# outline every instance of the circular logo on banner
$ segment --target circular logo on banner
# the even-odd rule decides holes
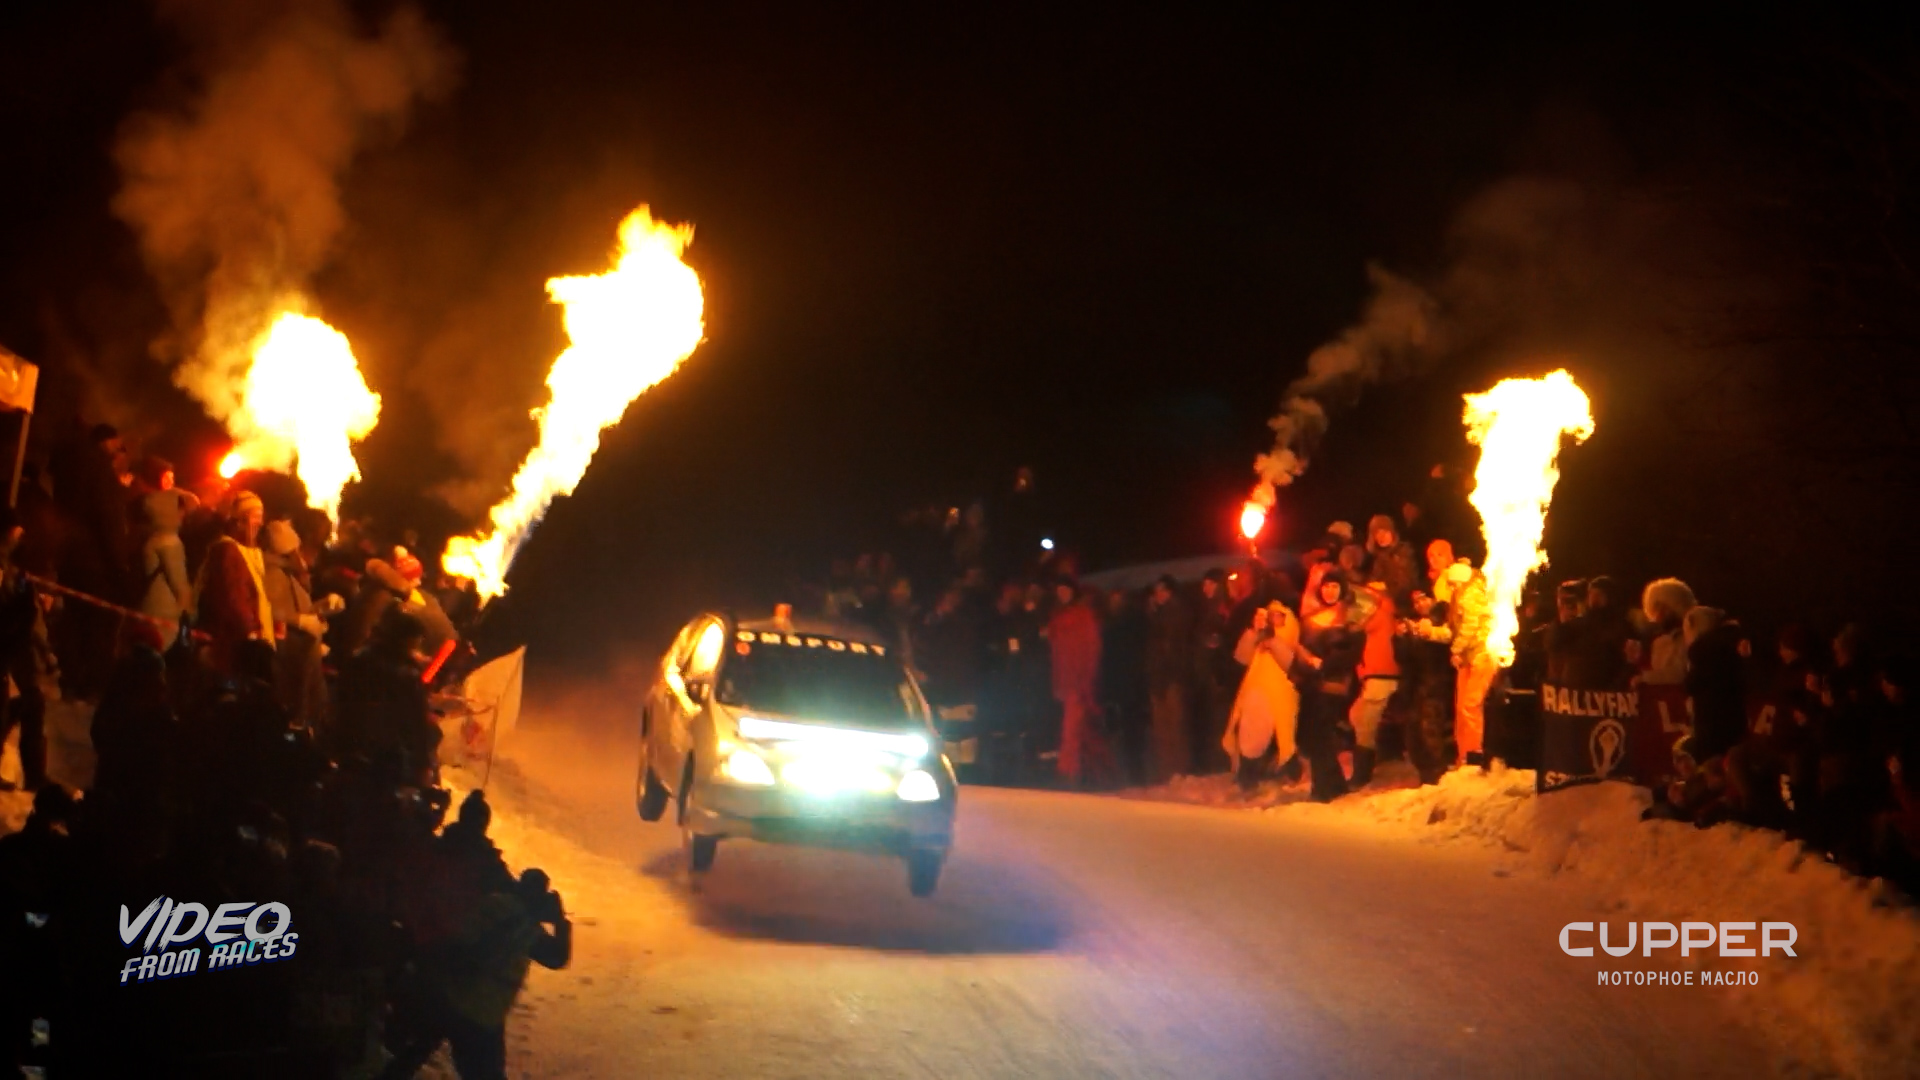
[[[1624,757],[1626,738],[1625,728],[1618,720],[1605,719],[1595,724],[1589,735],[1589,751],[1595,775],[1606,778]]]

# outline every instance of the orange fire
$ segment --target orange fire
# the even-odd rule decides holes
[[[699,276],[680,259],[692,236],[692,226],[657,223],[643,204],[621,223],[614,268],[600,275],[554,278],[547,282],[551,298],[562,305],[570,345],[554,361],[547,380],[551,400],[535,412],[540,438],[514,478],[510,495],[491,509],[488,529],[481,536],[452,538],[443,561],[446,571],[473,580],[482,596],[490,599],[506,591],[505,576],[516,555],[555,497],[575,489],[597,450],[602,430],[618,422],[632,401],[673,373],[703,340],[703,296]]]
[[[1268,509],[1253,500],[1248,500],[1243,506],[1240,516],[1240,527],[1243,537],[1250,542],[1256,539],[1264,528],[1267,520]]]
[[[1583,442],[1595,430],[1589,400],[1566,371],[1558,370],[1540,379],[1505,379],[1485,393],[1466,395],[1465,421],[1469,440],[1482,448],[1470,501],[1479,513],[1488,553],[1484,566],[1492,619],[1485,652],[1504,667],[1512,662],[1518,626],[1517,609],[1528,576],[1546,561],[1541,546],[1546,513],[1559,476],[1556,460],[1565,434]]]
[[[306,486],[310,502],[336,519],[344,486],[361,475],[351,445],[369,433],[378,420],[381,399],[367,388],[346,336],[319,319],[289,311],[279,314],[256,343],[240,397],[239,407],[227,422],[238,443],[221,464],[222,475],[229,478],[243,467],[293,471]]]

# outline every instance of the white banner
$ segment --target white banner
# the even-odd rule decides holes
[[[444,704],[442,716],[442,738],[439,757],[442,763],[485,767],[499,741],[508,737],[516,725],[521,704],[525,649],[521,647],[476,669],[467,676],[459,692]]]

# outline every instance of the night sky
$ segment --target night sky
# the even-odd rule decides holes
[[[1311,472],[1281,502],[1282,541],[1398,504],[1437,459],[1472,460],[1459,433],[1459,392],[1565,362],[1594,394],[1601,434],[1568,457],[1550,540],[1557,572],[1680,573],[1713,601],[1760,621],[1846,615],[1911,551],[1898,526],[1912,497],[1919,249],[1907,220],[1920,127],[1913,28],[1736,8],[1712,15],[1470,17],[1425,6],[1223,16],[1085,8],[551,3],[467,2],[423,5],[462,60],[457,89],[363,149],[341,180],[350,223],[313,287],[325,317],[349,333],[387,410],[362,459],[369,481],[348,505],[441,534],[503,490],[561,334],[543,279],[602,269],[616,221],[637,203],[697,229],[688,258],[706,281],[709,339],[682,372],[627,413],[574,498],[558,505],[515,571],[514,623],[535,642],[581,656],[597,641],[644,639],[706,601],[763,599],[838,555],[881,543],[902,510],[995,491],[1031,464],[1066,541],[1096,566],[1224,549],[1279,395],[1313,349],[1359,317],[1373,261],[1429,287],[1444,311],[1445,341],[1426,361],[1339,414]],[[129,231],[107,208],[118,181],[108,151],[122,118],[164,90],[182,51],[145,5],[14,3],[0,11],[0,342],[47,366],[46,427],[106,416],[192,472],[221,440],[146,351],[167,320]]]

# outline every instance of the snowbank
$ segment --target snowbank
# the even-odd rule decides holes
[[[1155,787],[1130,789],[1120,792],[1121,797],[1147,801],[1170,802],[1238,809],[1266,809],[1306,802],[1310,800],[1310,784],[1304,775],[1289,784],[1276,778],[1263,779],[1252,791],[1242,792],[1230,774],[1220,773],[1201,776],[1179,775],[1167,784]],[[1417,771],[1404,761],[1381,762],[1366,792],[1381,792],[1419,786]]]
[[[1547,876],[1570,875],[1610,902],[1625,920],[1788,921],[1799,930],[1797,957],[1754,961],[1693,957],[1701,967],[1761,966],[1762,984],[1732,992],[1732,1006],[1802,1067],[1857,1076],[1912,1075],[1920,1050],[1920,915],[1880,882],[1858,879],[1778,833],[1729,824],[1703,830],[1684,823],[1639,820],[1651,797],[1644,788],[1616,782],[1582,786],[1536,797],[1532,772],[1497,768],[1489,773],[1457,769],[1436,786],[1363,794],[1328,805],[1301,804],[1283,812],[1362,822],[1424,842],[1493,844],[1509,852],[1519,868]]]

